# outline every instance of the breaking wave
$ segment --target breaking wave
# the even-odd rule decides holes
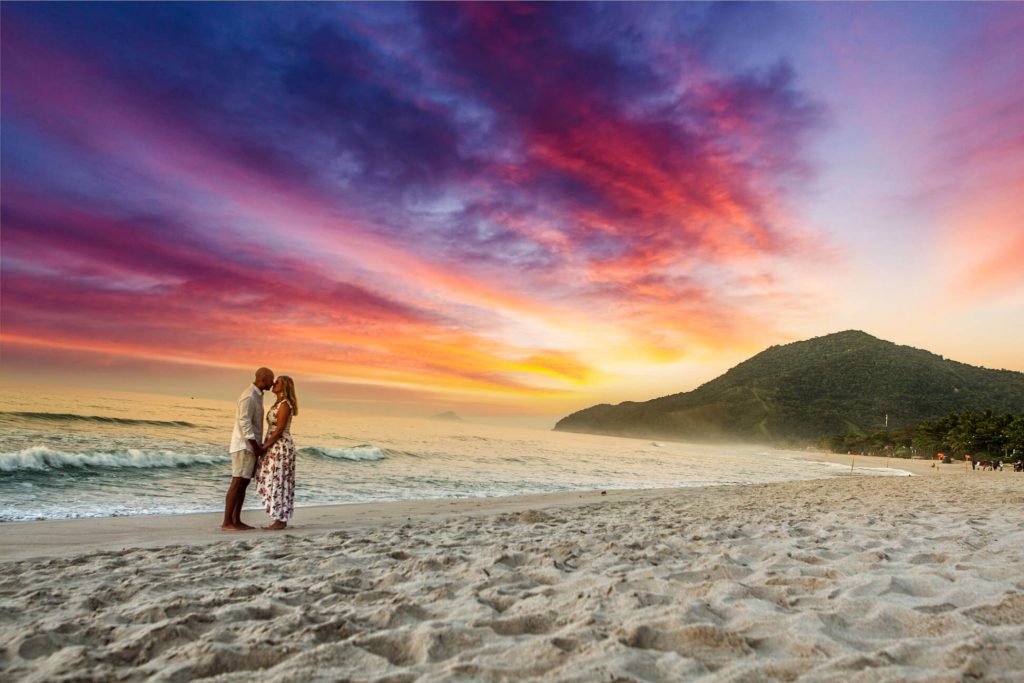
[[[101,451],[70,452],[58,451],[42,446],[34,446],[17,451],[9,452],[0,452],[0,472],[41,471],[72,468],[105,468],[118,469],[131,468],[136,469],[180,467],[198,464],[208,464],[221,463],[230,459],[227,455],[194,454],[166,451],[147,451],[136,449]]]
[[[311,447],[301,448],[298,452],[303,455],[308,455],[340,460],[359,461],[378,461],[387,458],[387,453],[378,447],[368,444],[363,444],[358,446],[343,448]]]

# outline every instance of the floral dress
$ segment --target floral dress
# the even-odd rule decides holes
[[[289,422],[279,438],[261,459],[256,477],[257,483],[257,494],[263,502],[266,511],[273,519],[286,522],[291,518],[294,510],[295,468],[296,452],[290,432],[290,415]],[[283,401],[275,404],[268,412],[267,417],[268,428],[267,437],[276,430],[278,410]]]

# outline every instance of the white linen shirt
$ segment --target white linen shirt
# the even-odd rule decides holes
[[[245,451],[252,452],[252,447],[248,442],[249,438],[262,444],[263,418],[263,393],[253,384],[243,391],[237,402],[235,422],[231,439],[230,452]]]

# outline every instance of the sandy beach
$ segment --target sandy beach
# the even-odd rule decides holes
[[[899,461],[914,477],[857,476],[789,483],[666,490],[592,492],[462,501],[432,501],[302,508],[288,533],[219,534],[216,514],[0,524],[0,676],[7,680],[151,680],[554,681],[804,680],[823,681],[1019,681],[1024,672],[1024,474],[965,472],[961,466]],[[858,458],[858,465],[886,467],[886,462]]]

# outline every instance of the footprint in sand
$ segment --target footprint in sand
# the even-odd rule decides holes
[[[57,651],[63,647],[59,639],[50,633],[40,633],[26,637],[17,648],[18,655],[24,659],[30,660],[48,656]]]
[[[509,636],[546,634],[555,627],[556,617],[554,613],[546,612],[546,613],[518,615],[502,619],[489,620],[477,622],[477,626],[488,627],[499,635]]]
[[[660,627],[649,625],[641,625],[625,633],[620,639],[623,644],[640,649],[674,652],[681,656],[696,659],[709,668],[716,668],[731,662],[736,659],[753,653],[753,649],[745,638],[737,633],[730,632],[711,624],[691,624],[679,627]]]
[[[479,647],[483,641],[483,631],[479,629],[449,628],[431,630],[425,627],[410,632],[403,628],[356,639],[354,644],[378,656],[385,658],[394,666],[408,666],[430,662],[437,662],[447,660],[468,649]]]

